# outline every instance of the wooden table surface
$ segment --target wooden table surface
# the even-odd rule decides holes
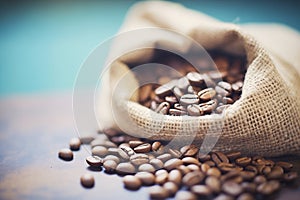
[[[109,175],[103,172],[89,171],[85,162],[85,157],[89,155],[89,151],[83,146],[80,151],[74,153],[74,160],[70,162],[61,161],[58,157],[58,150],[68,146],[69,139],[76,136],[75,127],[73,119],[71,93],[67,94],[54,94],[34,95],[5,97],[0,99],[0,199],[103,199],[107,200],[112,199],[140,199],[149,199],[146,186],[135,192],[124,189],[121,178],[116,175]],[[276,199],[300,199],[300,178],[292,186],[283,188],[276,196]],[[94,188],[90,189],[84,189],[80,184],[79,180],[81,175],[88,171],[94,175],[96,183]],[[290,161],[294,164],[295,171],[296,169],[300,175],[300,157],[286,156],[279,159]]]

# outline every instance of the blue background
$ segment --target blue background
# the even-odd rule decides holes
[[[71,91],[75,80],[76,74],[81,64],[93,49],[100,43],[115,34],[118,30],[123,21],[128,9],[136,1],[114,1],[110,2],[96,1],[66,1],[62,2],[58,1],[16,1],[18,2],[9,1],[9,3],[1,1],[0,6],[0,95],[5,96],[14,94],[29,93],[51,92],[56,91]],[[291,1],[256,1],[180,1],[184,6],[200,11],[224,21],[237,23],[258,22],[272,22],[283,23],[300,31],[299,15],[299,3],[294,3]]]

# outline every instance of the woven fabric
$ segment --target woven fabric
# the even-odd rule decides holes
[[[300,154],[300,83],[299,68],[300,64],[299,55],[300,37],[298,33],[278,25],[273,25],[269,31],[262,25],[240,26],[228,23],[223,23],[205,15],[185,8],[177,4],[165,2],[144,2],[136,5],[131,9],[120,32],[147,27],[155,27],[166,28],[187,35],[208,49],[219,49],[236,54],[246,55],[248,66],[241,98],[227,109],[222,117],[216,115],[195,117],[187,116],[162,116],[135,102],[137,98],[133,98],[129,101],[124,102],[106,91],[112,89],[124,73],[130,73],[127,64],[137,60],[150,57],[148,51],[147,55],[133,54],[124,57],[112,65],[108,80],[104,88],[106,95],[102,97],[106,102],[110,102],[113,108],[107,110],[102,118],[106,126],[117,128],[117,126],[124,126],[127,133],[140,137],[146,137],[157,140],[172,140],[175,136],[182,139],[195,137],[195,141],[201,144],[207,134],[215,135],[214,130],[222,132],[214,149],[224,151],[237,150],[247,154],[258,154],[264,156],[276,156],[286,154]],[[130,87],[136,87],[137,81],[131,81]],[[129,121],[133,122],[136,126],[127,126]],[[284,41],[276,42],[280,38],[284,38]],[[114,118],[110,110],[114,110]],[[102,107],[110,108],[109,104]],[[127,89],[124,85],[122,92]]]

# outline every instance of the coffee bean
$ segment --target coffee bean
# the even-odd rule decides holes
[[[259,185],[258,184],[257,191],[258,192],[264,195],[269,195],[276,191],[278,188],[279,190],[280,184],[278,181],[272,180],[274,181],[265,182]]]
[[[186,76],[191,86],[199,87],[201,88],[205,88],[205,86],[204,77],[200,74],[196,72],[189,72]]]
[[[187,112],[187,109],[183,106],[178,103],[177,103],[175,104],[174,105],[174,109],[176,109],[182,111]]]
[[[168,177],[168,172],[166,170],[162,169],[157,171],[156,170],[155,175],[156,177],[155,182],[158,184],[163,184],[167,181]]]
[[[205,173],[207,173],[208,169],[210,169],[210,166],[208,164],[204,163],[202,164],[201,165],[201,171]]]
[[[143,171],[144,172],[139,172],[134,175],[141,180],[142,184],[146,186],[153,185],[155,182],[155,177],[152,173]]]
[[[103,166],[105,170],[105,172],[109,173],[113,173],[115,170],[117,166],[117,163],[113,160],[106,160],[105,162],[104,160]]]
[[[138,166],[149,162],[149,156],[145,154],[135,154],[130,157],[130,161],[133,165]]]
[[[135,168],[131,163],[127,162],[123,163],[119,163],[116,168],[116,172],[121,175],[125,175],[134,174],[136,172]]]
[[[164,199],[168,197],[169,196],[168,189],[167,191],[164,187],[157,185],[150,187],[149,190],[150,198],[153,199]]]
[[[241,171],[240,174],[243,179],[243,180],[247,181],[251,180],[255,177],[255,173],[254,172],[246,171]]]
[[[92,167],[101,167],[103,164],[103,159],[99,158],[101,157],[95,156],[89,156],[86,158],[86,162]]]
[[[183,184],[189,187],[190,187],[199,183],[203,180],[205,176],[202,172],[198,171],[192,171],[194,172],[190,172],[185,175],[182,180]]]
[[[129,141],[129,144],[130,148],[134,148],[144,143],[143,141],[137,140],[131,140],[133,141]]]
[[[176,109],[170,109],[169,112],[170,115],[176,116],[180,116],[187,115],[187,112],[185,111],[180,110]]]
[[[277,179],[282,178],[282,177],[284,173],[283,168],[279,166],[274,166],[276,167],[273,167],[272,171],[269,173],[267,177],[269,178],[267,179]]]
[[[153,173],[155,172],[155,168],[150,164],[146,163],[144,164],[143,164],[138,167],[138,171],[143,172],[141,171]]]
[[[108,150],[108,154],[112,155],[119,156],[119,148],[111,147],[106,150]]]
[[[83,144],[90,144],[95,138],[91,136],[87,136],[85,137],[80,137],[79,140],[80,138],[80,143]]]
[[[136,177],[132,175],[127,175],[123,177],[123,182],[125,186],[125,188],[132,190],[137,190],[141,187],[142,183],[139,178]]]
[[[170,171],[168,177],[168,181],[169,181],[173,182],[179,186],[181,184],[182,176],[181,172],[179,170],[175,169],[174,169]]]
[[[250,166],[246,166],[245,169],[246,171],[250,171],[254,173],[256,175],[258,172],[257,168],[255,166],[249,165]]]
[[[182,160],[183,164],[187,165],[190,164],[200,165],[200,163],[196,158],[192,157],[184,157]]]
[[[155,91],[154,91],[157,96],[161,98],[165,98],[164,97],[172,94],[172,90],[175,86],[176,82],[175,80],[173,81],[171,81],[165,84],[160,86],[161,87],[156,88]]]
[[[103,159],[104,162],[108,160],[112,160],[116,162],[117,164],[121,161],[120,160],[117,156],[112,155],[108,155],[104,157],[106,158]]]
[[[223,163],[218,164],[218,168],[222,171],[221,172],[225,173],[229,172],[233,170],[238,170],[240,169],[233,164],[231,163],[225,163],[221,162]]]
[[[175,200],[197,200],[197,196],[191,192],[187,191],[180,190],[182,191],[178,191],[175,196]]]
[[[240,171],[236,170],[233,170],[221,176],[220,180],[223,182],[230,180],[235,179],[235,178],[240,176]]]
[[[166,96],[165,99],[165,101],[169,103],[171,107],[176,103],[178,102],[177,98],[174,96]]]
[[[222,191],[230,195],[235,196],[239,195],[242,191],[242,187],[238,184],[232,181],[229,181],[225,182],[222,186]]]
[[[165,162],[164,167],[165,169],[169,171],[176,168],[184,163],[183,162],[183,161],[177,158],[172,158],[174,159],[171,159]]]
[[[229,159],[228,158],[224,153],[220,152],[216,152],[213,154],[217,155],[217,156],[222,163],[229,163]]]
[[[237,199],[238,200],[253,200],[256,198],[252,197],[254,196],[248,193],[243,193],[245,194],[241,194]]]
[[[239,165],[242,166],[246,166],[250,164],[252,159],[249,157],[240,157],[242,158],[238,158],[234,161]]]
[[[190,164],[186,166],[191,170],[189,171],[200,171],[200,167],[198,165],[192,164]]]
[[[203,112],[205,114],[209,114],[213,112],[217,106],[217,101],[215,100],[210,100],[210,101],[203,103],[202,103],[198,105]]]
[[[64,148],[65,149],[61,149],[58,154],[59,158],[65,161],[69,161],[73,160],[73,153],[70,149]]]
[[[215,193],[219,193],[221,190],[221,183],[219,179],[215,176],[208,176],[205,181],[205,184],[209,187],[211,191]]]
[[[195,194],[199,196],[203,196],[205,197],[210,196],[212,192],[209,187],[208,187],[204,185],[195,185],[191,187],[191,191]]]
[[[285,174],[284,173],[283,179],[288,182],[291,182],[297,179],[298,177],[298,173],[296,172],[289,172]]]
[[[222,103],[225,104],[233,104],[234,102],[234,100],[232,98],[228,97],[223,97],[222,99]]]
[[[106,147],[100,146],[94,146],[96,147],[92,148],[91,153],[92,151],[92,155],[102,157],[106,155],[107,155],[108,151]]]
[[[241,185],[242,189],[243,187],[243,191],[253,193],[255,193],[256,189],[256,184],[251,182],[245,182],[241,183]]]
[[[152,151],[160,153],[164,152],[163,151],[163,145],[160,143],[162,142],[156,141],[152,144]]]
[[[143,144],[142,144],[134,148],[134,151],[137,153],[148,153],[151,149],[151,145],[149,143],[145,143]]]
[[[228,159],[232,161],[236,159],[241,156],[241,152],[232,151],[234,152],[230,152],[226,153],[226,155],[228,158]]]
[[[156,158],[155,159],[151,159],[149,163],[153,165],[152,166],[156,169],[160,169],[163,168],[164,163],[160,160]]]
[[[178,190],[178,187],[175,183],[171,182],[167,182],[163,184],[163,187],[166,191],[167,189],[168,195],[169,196],[174,196]]]
[[[172,156],[172,155],[168,153],[164,153],[166,154],[163,154],[157,157],[157,159],[159,159],[163,162],[165,162],[173,157]]]
[[[226,194],[220,194],[215,198],[213,199],[216,200],[233,200],[235,199],[231,196]]]
[[[72,138],[69,143],[69,146],[71,150],[76,151],[80,149],[81,142],[79,138]]]
[[[276,166],[277,165],[281,167],[286,171],[290,171],[293,167],[293,164],[292,163],[284,162],[276,162]]]
[[[215,166],[215,162],[214,162],[210,160],[208,161],[206,161],[202,164],[206,164],[210,166],[210,167],[214,167]]]
[[[218,84],[218,86],[224,89],[229,92],[233,91],[232,90],[231,84],[229,84],[229,83],[224,81],[220,81]]]
[[[187,107],[187,111],[190,116],[200,116],[204,114],[204,110],[198,105],[192,104],[194,105],[190,105]]]
[[[180,151],[176,149],[170,149],[172,148],[168,149],[168,151],[171,155],[171,156],[176,158],[180,158],[182,155]]]
[[[170,108],[170,104],[167,102],[164,102],[160,103],[156,110],[155,111],[155,112],[166,115],[168,112]]]
[[[259,184],[266,182],[268,180],[264,177],[266,176],[258,175],[260,176],[256,176],[253,181],[254,183]]]
[[[107,129],[102,130],[104,134],[111,137],[114,136],[118,135],[120,133],[115,129],[111,128],[107,128]]]
[[[267,175],[272,171],[272,168],[269,166],[264,166],[262,169],[262,174]]]
[[[91,174],[85,173],[87,174],[82,175],[80,179],[81,185],[86,188],[92,188],[94,186],[95,182],[94,178]]]
[[[204,162],[210,160],[211,158],[209,154],[203,154],[200,152],[199,151],[198,158],[201,162]]]
[[[187,94],[183,95],[180,99],[180,104],[184,106],[187,106],[193,104],[197,104],[199,103],[199,99],[197,95],[193,94]]]
[[[194,155],[198,154],[199,148],[197,146],[193,145],[187,145],[183,147],[180,149],[181,154],[182,152],[182,157],[189,157],[187,156],[191,157],[196,156]]]
[[[180,99],[184,94],[180,89],[179,87],[174,87],[173,89],[173,93],[177,99]]]
[[[220,177],[221,175],[221,173],[219,169],[215,167],[213,167],[207,170],[207,175],[211,176]]]
[[[220,94],[222,96],[227,96],[225,97],[230,96],[230,93],[226,90],[223,88],[219,86],[216,86],[215,89],[215,91],[218,93],[216,94]]]
[[[212,99],[216,96],[216,91],[212,88],[207,88],[205,89],[204,89],[199,92],[198,91],[198,96],[200,100],[200,101],[205,102],[206,102]]]
[[[179,167],[176,168],[182,173],[180,174],[184,175],[188,173],[192,171],[188,168],[188,167],[184,165],[180,165]]]
[[[130,156],[129,157],[133,155],[135,155],[135,153],[133,149],[129,147],[125,146],[120,146],[119,148],[126,154],[128,155],[126,156]],[[119,153],[120,155],[120,150]],[[125,154],[124,156],[126,157]]]

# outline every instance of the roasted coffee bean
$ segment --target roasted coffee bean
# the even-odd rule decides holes
[[[235,199],[231,196],[226,194],[220,194],[215,198],[213,199],[216,200],[233,200]]]
[[[200,171],[200,167],[198,165],[192,164],[187,165],[187,167],[192,171]]]
[[[240,195],[237,199],[238,200],[254,200],[255,199],[252,194],[246,193],[244,193]]]
[[[135,154],[130,157],[130,161],[133,165],[138,166],[149,162],[149,156],[145,154]]]
[[[155,177],[152,173],[143,171],[144,172],[139,172],[134,175],[138,178],[139,178],[143,185],[147,186],[152,185],[155,183]]]
[[[205,88],[205,83],[203,75],[200,74],[196,72],[189,72],[186,76],[191,86],[193,86],[201,88]]]
[[[157,159],[159,159],[163,162],[165,162],[173,157],[172,156],[172,155],[168,153],[164,153],[166,154],[163,154],[157,157]]]
[[[86,188],[92,188],[94,186],[95,182],[94,178],[91,174],[85,173],[87,174],[82,175],[80,179],[81,185]]]
[[[131,163],[127,162],[123,163],[119,163],[116,168],[116,172],[121,175],[127,175],[134,174],[136,172],[135,168]]]
[[[231,85],[232,87],[233,92],[236,94],[241,94],[243,85],[243,82],[241,81],[239,81]]]
[[[187,107],[187,111],[190,116],[200,116],[204,114],[204,111],[199,105],[193,104],[194,105],[190,105]]]
[[[222,96],[227,96],[225,97],[230,96],[231,93],[226,90],[223,88],[219,86],[217,86],[216,85],[215,90],[217,93],[218,94],[220,94]]]
[[[180,104],[184,106],[187,106],[193,104],[197,104],[199,103],[199,99],[197,95],[193,94],[187,94],[183,95],[180,99]]]
[[[173,89],[173,93],[177,99],[179,99],[185,94],[178,88],[180,87],[174,87]]]
[[[221,173],[219,169],[215,167],[213,167],[207,170],[207,175],[211,176],[220,177],[221,175]]]
[[[210,169],[210,167],[207,163],[203,163],[202,165],[201,163],[201,171],[205,173],[207,173],[208,169]]]
[[[216,91],[212,88],[207,88],[203,90],[202,89],[199,93],[198,91],[198,96],[200,100],[200,101],[205,102],[206,102],[212,99],[216,96]]]
[[[129,144],[130,148],[134,148],[138,146],[143,144],[145,142],[138,140],[131,140],[133,141],[129,141]]]
[[[216,166],[215,162],[214,162],[210,160],[206,161],[202,164],[206,164],[210,166],[211,167],[212,167]]]
[[[262,168],[262,172],[264,175],[268,175],[272,170],[273,169],[269,166],[265,166]]]
[[[243,187],[243,191],[253,193],[255,193],[256,189],[256,184],[251,182],[245,182],[241,183],[241,185],[242,189]]]
[[[215,87],[216,85],[214,81],[210,78],[211,77],[206,74],[204,74],[202,75],[205,83],[205,86],[203,87]],[[203,89],[202,86],[201,89]]]
[[[212,192],[209,187],[208,187],[204,185],[195,185],[191,187],[191,191],[195,194],[199,196],[203,196],[205,197],[210,196]]]
[[[155,172],[155,168],[150,164],[146,163],[144,164],[143,164],[138,167],[138,171],[143,172],[141,171],[153,173]]]
[[[80,149],[81,142],[79,138],[72,138],[69,143],[69,146],[71,150],[76,151]]]
[[[117,168],[117,163],[113,160],[106,160],[105,162],[104,160],[103,166],[105,170],[105,172],[110,173],[111,173],[115,172],[116,166]]]
[[[137,190],[141,187],[142,183],[139,178],[135,177],[137,176],[129,175],[127,175],[123,177],[123,181],[125,188],[132,190]]]
[[[102,157],[108,154],[108,151],[106,147],[100,146],[94,146],[96,147],[92,148],[91,153],[92,151],[92,155]]]
[[[169,112],[170,115],[176,116],[180,116],[187,115],[187,112],[185,111],[180,110],[176,109],[170,109]]]
[[[258,185],[267,181],[268,180],[264,177],[266,176],[258,175],[260,176],[256,176],[253,181],[254,183],[258,184]]]
[[[228,97],[223,97],[222,99],[222,103],[225,104],[233,104],[234,102],[234,100],[232,98]]]
[[[268,175],[268,177],[267,175],[268,179],[277,179],[282,178],[284,173],[283,168],[279,166],[275,166]]]
[[[170,108],[170,104],[167,102],[164,102],[160,103],[156,110],[155,111],[155,112],[166,115],[168,112]]]
[[[240,174],[243,179],[243,180],[247,181],[252,180],[255,176],[256,174],[254,172],[246,171],[241,171]]]
[[[103,159],[99,158],[101,157],[95,156],[89,156],[86,158],[86,162],[92,167],[101,167],[103,164]]]
[[[220,182],[225,182],[225,181],[233,179],[239,176],[240,176],[240,171],[236,170],[232,170],[234,171],[231,171],[221,176],[220,180],[222,181]]]
[[[283,179],[284,181],[291,182],[297,179],[298,177],[298,173],[296,172],[289,172],[285,174],[284,173]]]
[[[154,91],[157,96],[161,98],[165,98],[164,97],[172,94],[172,89],[174,88],[177,81],[173,80],[174,81],[171,81],[165,84],[160,86],[161,87],[156,88],[155,91]]]
[[[215,193],[219,193],[221,190],[221,183],[219,179],[220,178],[218,178],[215,176],[208,176],[205,181],[205,184],[209,187],[211,191]]]
[[[219,81],[223,79],[228,75],[226,71],[210,71],[209,73],[208,71],[208,76],[215,81]]]
[[[155,177],[155,182],[158,184],[163,184],[167,181],[168,177],[168,172],[166,170],[162,169],[155,172],[156,179]]]
[[[274,181],[265,182],[257,186],[257,192],[258,192],[264,195],[269,195],[273,193],[274,192],[279,189],[280,185],[281,184],[277,181],[273,180]]]
[[[190,172],[185,175],[182,180],[183,184],[189,187],[190,187],[199,183],[204,179],[205,175],[200,171],[192,171],[194,172]]]
[[[107,136],[111,136],[109,137],[115,136],[119,134],[119,131],[115,129],[111,128],[107,128],[103,130],[102,129],[103,133]]]
[[[230,152],[226,153],[226,155],[228,158],[228,159],[232,161],[236,159],[241,156],[241,152],[237,152],[233,151],[234,152]]]
[[[232,181],[228,181],[224,183],[223,183],[222,187],[222,191],[230,195],[235,196],[239,195],[242,191],[242,187],[238,184]]]
[[[160,169],[163,168],[164,163],[159,159],[155,158],[153,159],[151,159],[149,163],[153,165],[152,166],[156,169]]]
[[[198,157],[199,161],[204,162],[210,160],[211,158],[209,154],[204,154],[200,152],[199,151]]]
[[[174,196],[178,190],[178,186],[173,182],[167,182],[163,184],[163,188],[168,191],[168,196]]]
[[[173,96],[166,96],[165,99],[165,101],[169,103],[171,107],[176,103],[178,102],[177,97]]]
[[[143,144],[142,144],[134,148],[134,151],[137,153],[148,153],[151,149],[151,145],[149,143],[145,143]]]
[[[200,165],[200,163],[196,158],[192,157],[184,157],[182,160],[183,164],[187,165],[190,164]]]
[[[87,136],[85,137],[80,137],[80,143],[83,144],[90,144],[95,138],[91,136]]]
[[[175,196],[175,200],[197,200],[197,196],[191,192],[187,191],[180,190],[182,191],[178,191]]]
[[[257,168],[255,166],[249,165],[250,166],[246,166],[245,169],[246,171],[250,171],[254,173],[256,175],[258,172]]]
[[[190,87],[189,80],[186,78],[188,77],[183,77],[179,79],[178,79],[177,83],[177,87],[182,91],[186,91],[188,87],[189,85]]]
[[[174,182],[175,184],[179,185],[181,184],[182,176],[181,172],[177,169],[174,169],[170,171],[168,177],[168,181]]]
[[[285,172],[286,171],[290,171],[293,167],[293,164],[292,163],[284,162],[276,162],[276,166],[277,165],[283,168]]]
[[[183,164],[183,161],[182,160],[177,158],[172,158],[174,159],[171,159],[167,161],[164,163],[164,167],[165,169],[170,171],[170,170],[174,169]]]
[[[242,158],[238,158],[234,161],[239,165],[242,166],[246,166],[250,164],[252,159],[249,157],[240,157]]]
[[[213,112],[213,111],[217,106],[217,101],[215,100],[210,100],[210,101],[203,103],[199,104],[200,109],[205,113],[203,114],[209,114]]]
[[[153,186],[152,185],[150,189],[149,190],[149,194],[151,199],[164,199],[168,197],[169,196],[168,189],[167,191],[164,187],[157,185]]]
[[[156,141],[152,144],[152,151],[159,153],[162,153],[163,151],[163,145],[160,143],[162,142]]]
[[[183,106],[178,103],[174,104],[174,109],[175,109],[187,112],[187,109]]]
[[[212,154],[212,158],[213,160],[213,155],[215,154],[219,159],[217,160],[219,160],[223,163],[229,163],[229,159],[228,158],[224,153],[220,152],[216,152],[214,153]],[[216,164],[218,164],[217,162]]]
[[[229,172],[233,170],[238,170],[238,166],[237,168],[234,164],[230,163],[225,163],[221,162],[223,163],[218,164],[218,168],[222,171],[221,172],[225,173]]]
[[[188,167],[184,165],[180,165],[179,167],[176,168],[182,173],[180,174],[184,175],[188,173],[192,171],[188,168]]]
[[[108,154],[111,155],[119,156],[119,148],[111,147],[106,150],[108,150]]]
[[[198,154],[199,148],[197,146],[193,145],[187,145],[183,147],[180,149],[181,154],[182,152],[182,157],[192,157]]]
[[[177,158],[181,157],[181,155],[182,155],[180,151],[176,149],[170,149],[172,148],[168,149],[168,151],[171,155],[172,157]]]
[[[117,156],[112,155],[108,155],[104,157],[106,158],[103,159],[104,162],[108,160],[112,160],[116,162],[117,164],[121,161],[120,160]]]
[[[231,84],[227,82],[224,81],[220,81],[218,84],[218,86],[224,89],[229,92],[233,91],[232,90]]]
[[[58,154],[59,158],[65,161],[69,161],[73,160],[73,153],[70,149],[64,148],[65,149],[61,149]]]

